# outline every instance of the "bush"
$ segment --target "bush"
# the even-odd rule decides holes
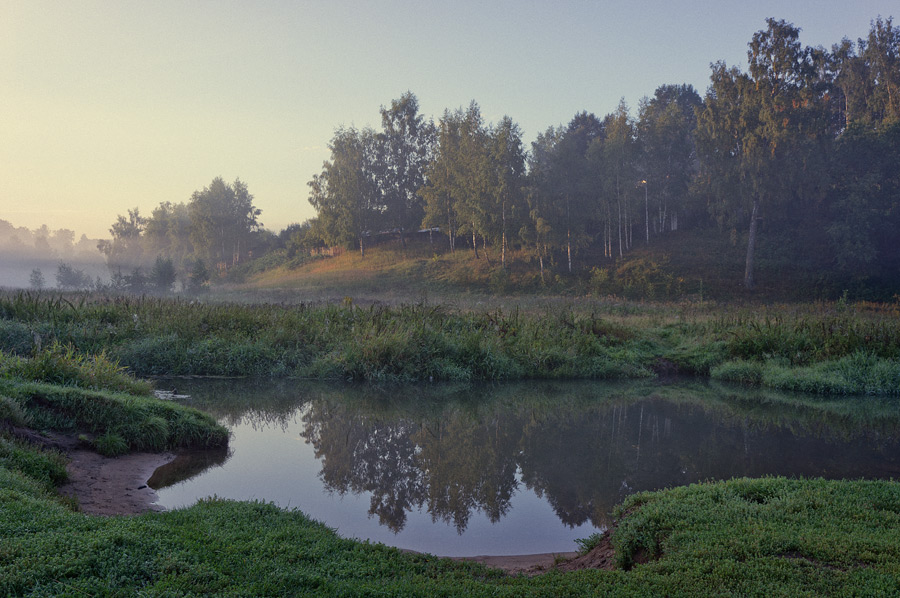
[[[92,443],[97,452],[108,457],[117,457],[128,453],[129,449],[128,443],[119,434],[108,432],[95,438]]]
[[[591,271],[589,286],[591,292],[597,295],[619,295],[632,299],[659,299],[675,297],[681,293],[683,281],[667,271],[669,261],[664,258],[658,262],[648,258],[639,257],[622,260],[617,263],[614,271],[604,268],[594,267]]]
[[[19,427],[25,426],[27,422],[27,418],[24,412],[18,403],[14,400],[8,397],[0,395],[0,424],[5,424],[10,426]]]

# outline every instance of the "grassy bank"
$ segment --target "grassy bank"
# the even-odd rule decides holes
[[[563,302],[516,301],[466,308],[426,303],[358,306],[349,299],[339,304],[269,304],[203,303],[181,300],[9,293],[0,296],[0,350],[25,357],[54,344],[82,355],[103,355],[140,376],[172,375],[269,376],[376,381],[632,378],[678,372],[749,384],[819,393],[890,395],[900,393],[900,308],[899,304],[833,303],[763,306],[722,306],[699,302],[641,303],[589,298]]]
[[[161,451],[179,448],[211,447],[227,445],[228,433],[212,417],[192,408],[159,400],[152,396],[150,385],[132,377],[102,355],[87,357],[56,345],[28,359],[0,352],[0,422],[5,428],[26,426],[37,430],[76,434],[102,454],[115,456],[134,450]]]
[[[396,549],[340,538],[335,532],[299,513],[259,503],[206,500],[188,509],[130,517],[107,518],[77,514],[54,499],[42,482],[0,461],[0,593],[7,595],[56,596],[108,595],[181,596],[217,595],[222,596],[376,595],[391,596],[537,596],[558,595],[677,596],[724,595],[809,596],[834,595],[892,596],[900,592],[900,540],[895,532],[900,520],[900,485],[886,482],[827,482],[819,480],[742,479],[633,496],[618,509],[623,518],[612,537],[617,569],[551,573],[535,578],[511,578],[478,565],[403,553]]]

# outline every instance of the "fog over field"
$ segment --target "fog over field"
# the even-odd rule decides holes
[[[46,225],[32,230],[25,227],[17,227],[8,221],[0,220],[0,288],[32,288],[31,277],[34,270],[39,270],[44,279],[44,288],[53,288],[57,286],[56,274],[61,263],[77,271],[81,271],[92,281],[101,280],[106,281],[109,277],[103,254],[97,248],[98,239],[90,239],[84,234],[77,241],[74,232],[67,229],[50,230]]]

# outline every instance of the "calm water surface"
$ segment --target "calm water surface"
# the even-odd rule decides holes
[[[774,475],[859,479],[900,477],[900,402],[884,400],[814,399],[693,382],[671,384],[578,382],[448,386],[432,385],[378,388],[293,381],[266,382],[242,380],[172,380],[156,384],[190,396],[184,402],[214,414],[232,433],[229,450],[186,455],[157,471],[149,484],[158,490],[159,504],[169,509],[188,506],[205,496],[264,501],[299,509],[343,535],[441,555],[518,554],[575,550],[575,540],[606,527],[613,507],[631,493],[730,477]]]

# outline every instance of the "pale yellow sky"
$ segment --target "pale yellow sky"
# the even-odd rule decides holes
[[[315,215],[307,201],[307,183],[328,156],[326,146],[338,125],[380,126],[378,108],[410,89],[418,96],[423,113],[430,117],[476,100],[490,122],[508,114],[523,127],[527,141],[549,126],[567,122],[577,111],[612,112],[622,97],[635,109],[640,98],[664,83],[691,83],[703,94],[712,62],[723,59],[734,65],[745,62],[747,42],[768,16],[789,20],[802,28],[804,44],[829,46],[842,38],[866,36],[872,18],[891,15],[897,0],[716,2],[673,3],[661,0],[627,3],[572,1],[558,3],[462,0],[451,3],[393,0],[377,3],[271,0],[266,1],[0,0],[0,218],[17,226],[63,228],[104,238],[116,216],[136,206],[146,215],[162,201],[182,202],[217,176],[244,179],[262,212],[261,222],[272,231]]]

